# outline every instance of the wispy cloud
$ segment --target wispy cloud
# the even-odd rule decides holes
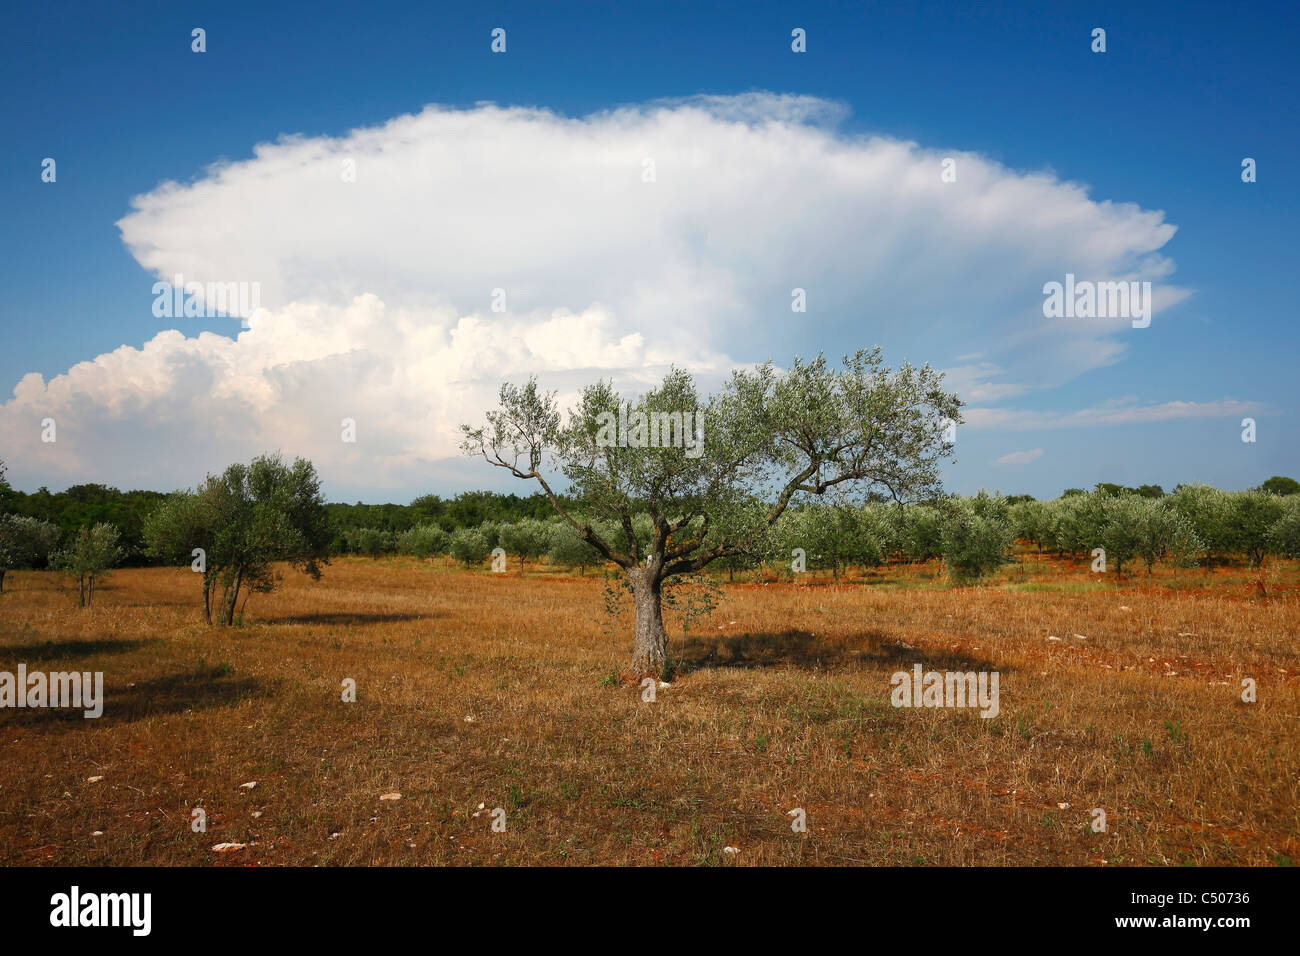
[[[1066,412],[987,408],[966,408],[962,413],[968,428],[996,428],[1016,430],[1036,430],[1117,426],[1188,419],[1232,417],[1259,413],[1263,407],[1259,402],[1228,399],[1207,402],[1177,401],[1143,405],[1130,397],[1110,401],[1089,408]]]
[[[1039,448],[1011,452],[1000,457],[991,463],[996,466],[1004,466],[1025,465],[1031,463],[1043,455],[1043,449]]]

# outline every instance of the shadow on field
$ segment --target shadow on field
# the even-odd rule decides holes
[[[355,625],[406,622],[433,618],[433,614],[397,613],[362,613],[328,612],[255,619],[251,622],[270,625],[301,624]]]
[[[34,661],[61,661],[102,654],[115,654],[128,652],[149,645],[162,644],[161,640],[127,640],[109,639],[105,640],[74,640],[48,641],[18,645],[0,645],[0,662],[26,663],[30,665]]]
[[[234,705],[244,699],[269,697],[276,691],[276,684],[253,678],[232,679],[224,668],[212,667],[159,677],[124,687],[105,686],[102,716],[88,720],[84,715],[85,707],[4,708],[0,713],[0,727],[25,726],[60,726],[73,729],[70,725],[99,726],[127,723],[145,718]]]
[[[803,668],[826,667],[881,667],[908,668],[919,663],[927,670],[975,671],[1012,670],[1004,665],[996,666],[989,660],[951,651],[929,651],[911,647],[878,632],[865,631],[832,641],[803,631],[787,630],[768,633],[690,637],[681,646],[674,659],[687,671],[718,667],[757,668],[790,666]]]

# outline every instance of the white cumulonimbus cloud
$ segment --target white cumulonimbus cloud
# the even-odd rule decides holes
[[[1121,355],[1129,322],[1047,321],[1042,314],[1042,285],[1065,276],[1155,281],[1157,311],[1187,295],[1166,282],[1174,266],[1160,251],[1175,232],[1159,211],[1091,199],[1084,188],[1044,173],[1021,173],[974,154],[843,132],[844,108],[812,97],[752,94],[651,103],[572,118],[533,108],[431,108],[335,138],[290,136],[255,147],[252,159],[215,165],[190,184],[166,183],[136,199],[119,225],[124,242],[149,276],[141,282],[141,310],[151,308],[153,279],[258,283],[262,309],[235,338],[186,330],[186,318],[168,319],[150,342],[100,355],[48,380],[27,374],[0,411],[11,475],[165,488],[192,484],[231,461],[273,448],[311,457],[334,486],[380,490],[487,483],[457,455],[458,423],[479,420],[503,380],[536,375],[563,398],[600,376],[633,393],[673,364],[692,368],[709,385],[739,364],[896,341],[912,361],[952,367],[951,381],[967,399],[992,402],[1061,383]],[[55,419],[59,441],[42,444],[40,421]],[[356,421],[356,443],[341,441],[342,419]],[[794,289],[805,290],[807,312],[791,312]],[[955,158],[956,182],[942,178],[946,158]]]

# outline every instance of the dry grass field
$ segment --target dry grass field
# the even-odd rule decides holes
[[[679,621],[668,620],[678,672],[652,703],[611,675],[628,655],[626,621],[615,650],[600,619],[602,581],[535,568],[500,575],[408,559],[336,559],[319,583],[289,572],[280,591],[251,598],[242,627],[204,627],[195,577],[186,569],[118,570],[88,610],[78,611],[64,581],[49,573],[11,573],[0,601],[0,669],[103,671],[107,705],[98,721],[64,710],[0,710],[0,862],[9,865],[77,864],[284,865],[340,864],[1287,865],[1300,851],[1300,605],[1295,564],[1272,568],[1262,583],[1246,572],[1135,574],[1121,584],[1031,555],[982,587],[949,587],[929,568],[800,581],[727,584],[723,604],[684,639]],[[989,720],[970,710],[892,708],[889,676],[920,661],[927,670],[998,670],[1001,713]],[[1241,701],[1242,677],[1258,681],[1258,702]],[[808,833],[791,832],[791,809],[807,811]],[[191,808],[205,808],[207,832],[191,831]],[[1107,832],[1093,833],[1091,809],[1105,809]],[[357,702],[341,701],[343,679],[356,679]],[[505,809],[506,831],[493,833],[491,811]]]

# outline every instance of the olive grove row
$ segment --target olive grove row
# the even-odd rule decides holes
[[[845,568],[941,560],[951,576],[962,581],[981,577],[1013,559],[1014,543],[1022,541],[1040,552],[1095,562],[1097,548],[1105,553],[1102,566],[1121,575],[1137,564],[1149,572],[1160,562],[1180,567],[1241,562],[1257,568],[1268,555],[1300,557],[1300,495],[1281,496],[1258,490],[1228,492],[1204,485],[1184,485],[1170,495],[1154,498],[1135,494],[1077,493],[1049,501],[1015,500],[985,493],[917,505],[818,503],[787,511],[749,554],[718,562],[733,575],[738,570],[826,571],[837,577]],[[433,524],[422,524],[400,534],[366,528],[350,530],[344,538],[348,551],[367,555],[404,554],[423,558],[446,554],[468,566],[485,565],[498,548],[518,569],[545,557],[553,565],[585,571],[603,560],[569,523],[559,520],[524,519],[513,523],[489,522],[448,532]],[[644,546],[654,532],[650,515],[640,514],[633,517],[633,532]],[[613,521],[592,520],[593,526],[613,539],[626,534]]]

